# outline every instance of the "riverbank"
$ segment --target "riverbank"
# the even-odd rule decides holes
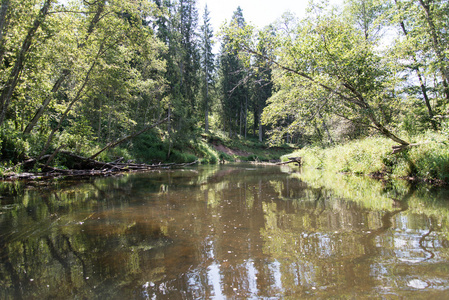
[[[276,147],[270,147],[266,142],[260,142],[254,138],[247,138],[247,139],[237,136],[233,138],[218,134],[213,135],[204,135],[203,140],[217,157],[219,162],[274,162],[280,161],[281,157],[290,153],[298,149],[288,145],[284,145]]]
[[[409,147],[394,154],[393,147],[395,143],[388,139],[381,137],[372,137],[361,140],[353,141],[343,145],[337,145],[329,148],[315,147],[306,147],[293,153],[283,157],[283,161],[289,157],[298,156],[302,157],[304,166],[323,169],[333,172],[348,173],[360,175],[367,175],[378,178],[399,178],[436,184],[445,185],[449,184],[449,142],[447,136],[435,133],[427,133],[422,135],[409,138],[415,146]]]
[[[135,138],[131,143],[108,149],[99,155],[97,161],[91,157],[100,149],[102,145],[96,145],[83,151],[71,151],[59,149],[55,149],[53,153],[42,156],[38,161],[32,157],[32,150],[22,151],[19,155],[16,147],[10,145],[4,149],[3,153],[13,153],[6,161],[4,156],[0,166],[0,180],[41,180],[65,177],[80,177],[111,176],[119,173],[181,167],[194,164],[213,164],[229,162],[269,162],[280,161],[281,156],[292,152],[296,149],[289,146],[272,148],[254,138],[247,138],[239,137],[229,138],[225,135],[215,134],[203,134],[196,140],[192,140],[170,146],[170,144],[161,140],[153,134],[149,133]]]
[[[408,139],[415,145],[401,151],[393,150],[395,143],[382,137],[372,137],[326,148],[309,146],[298,150],[287,145],[280,147],[271,147],[254,139],[246,139],[237,137],[229,138],[224,135],[214,134],[203,134],[200,140],[191,142],[181,147],[173,148],[170,160],[164,160],[167,150],[162,142],[146,138],[146,142],[134,143],[133,151],[118,147],[100,156],[100,161],[96,164],[99,168],[88,167],[78,168],[80,164],[78,159],[74,162],[73,157],[61,156],[67,151],[61,151],[54,160],[57,163],[46,170],[40,164],[26,167],[24,163],[8,166],[4,164],[0,174],[3,179],[21,179],[25,176],[28,180],[51,178],[57,173],[61,176],[78,176],[82,169],[82,176],[91,176],[94,168],[96,176],[106,174],[114,174],[124,170],[128,171],[137,165],[140,168],[152,169],[167,165],[182,165],[188,163],[213,164],[227,162],[278,162],[281,157],[286,161],[290,157],[302,157],[303,165],[307,167],[322,169],[336,173],[343,173],[369,176],[380,179],[399,178],[430,183],[436,185],[449,185],[449,141],[447,135],[432,133],[428,133]],[[127,165],[116,166],[117,159],[124,161]],[[104,170],[106,165],[111,167]]]

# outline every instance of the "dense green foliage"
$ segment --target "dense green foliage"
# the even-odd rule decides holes
[[[448,102],[448,79],[446,75],[449,61],[447,48],[448,32],[447,12],[449,8],[447,1],[383,1],[347,0],[344,7],[337,8],[328,6],[325,1],[312,3],[307,16],[303,20],[286,13],[275,25],[275,35],[270,27],[259,32],[248,26],[241,28],[230,26],[224,32],[233,42],[233,49],[271,62],[274,86],[273,95],[264,111],[263,120],[270,128],[272,143],[278,143],[292,135],[297,143],[306,144],[312,142],[331,144],[374,134],[381,134],[402,145],[410,144],[404,137],[408,133],[421,133],[428,129],[437,131],[447,122]],[[270,54],[262,52],[258,46],[262,41]]]
[[[195,0],[140,0],[108,1],[4,0],[0,10],[0,135],[2,164],[7,167],[31,158],[46,164],[61,164],[56,152],[66,150],[88,157],[97,153],[107,145],[115,145],[98,155],[101,160],[113,160],[119,157],[145,162],[167,161],[186,162],[200,158],[203,162],[214,163],[227,156],[216,152],[203,138],[204,134],[236,140],[244,145],[246,140],[257,138],[263,150],[266,140],[273,146],[284,144],[325,146],[336,145],[360,138],[384,136],[394,144],[408,145],[417,136],[439,134],[447,139],[449,99],[448,1],[442,0],[348,0],[340,7],[331,7],[327,1],[311,1],[306,17],[299,19],[290,13],[283,14],[278,21],[262,29],[257,29],[247,23],[240,6],[220,32],[220,49],[218,54],[213,52],[215,40],[207,7],[200,13]],[[438,160],[438,167],[447,165],[443,154]],[[390,162],[401,164],[401,153]],[[270,159],[262,155],[255,155],[254,159]],[[376,145],[376,151],[385,151],[383,146]],[[428,168],[416,163],[415,168]]]

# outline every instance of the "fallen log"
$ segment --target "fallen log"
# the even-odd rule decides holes
[[[187,163],[147,164],[121,163],[121,158],[113,162],[103,162],[81,156],[65,150],[60,150],[59,154],[68,156],[72,161],[73,168],[69,169],[61,169],[37,162],[35,159],[30,159],[20,165],[27,165],[34,166],[36,170],[40,168],[40,172],[29,172],[17,173],[11,172],[3,174],[0,180],[35,180],[48,179],[60,177],[81,177],[104,176],[110,176],[116,174],[128,172],[147,171],[151,170],[177,168],[193,165],[198,163],[198,161]]]
[[[419,143],[404,145],[398,145],[392,146],[393,151],[392,154],[395,154],[403,151],[412,147],[414,147],[427,144],[430,142],[425,142],[423,143]]]
[[[288,161],[284,162],[276,163],[276,165],[283,165],[291,163],[295,163],[299,166],[303,165],[302,164],[302,158],[300,157],[288,157]]]

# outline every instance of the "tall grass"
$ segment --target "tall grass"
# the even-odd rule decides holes
[[[347,172],[357,174],[368,174],[381,173],[384,175],[394,177],[413,177],[425,180],[439,180],[449,183],[449,141],[446,135],[435,133],[428,133],[421,135],[410,138],[413,143],[419,144],[396,154],[392,154],[392,147],[395,143],[390,140],[382,137],[372,137],[347,143],[329,148],[311,147],[306,147],[287,156],[302,156],[304,165],[315,168],[321,168],[335,172]]]

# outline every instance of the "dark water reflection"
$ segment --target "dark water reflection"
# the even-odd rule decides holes
[[[121,177],[26,187],[19,184],[5,184],[2,188],[0,215],[0,299],[9,299],[258,299],[299,298],[406,298],[440,299],[449,297],[449,192],[443,189],[429,190],[425,187],[411,187],[404,183],[385,183],[355,177],[333,176],[308,170],[302,172],[286,167],[232,166],[218,167],[207,166],[196,169],[129,175]]]

